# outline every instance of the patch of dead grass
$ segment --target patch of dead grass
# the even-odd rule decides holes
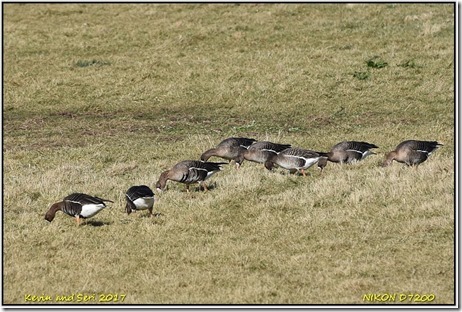
[[[4,8],[4,191],[3,196],[4,304],[23,304],[25,293],[36,295],[126,293],[125,304],[361,304],[365,293],[435,293],[435,304],[454,304],[454,92],[453,6],[444,4],[212,4],[206,5],[184,4],[6,4]],[[211,192],[185,192],[180,183],[169,183],[168,191],[156,195],[155,218],[147,218],[143,212],[126,216],[124,192],[132,185],[154,185],[162,171],[184,159],[197,159],[202,152],[230,136],[247,136],[322,151],[343,140],[364,140],[378,145],[377,154],[351,166],[329,164],[321,176],[314,166],[306,178],[277,170],[269,173],[263,166],[245,161],[240,171],[229,165],[210,179]],[[73,191],[85,192],[114,200],[112,205],[78,228],[72,218],[60,213],[50,225],[42,217],[51,204]],[[440,140],[444,145],[416,170],[396,164],[385,169],[378,166],[385,154],[404,139]],[[375,68],[366,65],[375,55],[388,66]],[[355,72],[367,73],[367,79],[357,79]]]

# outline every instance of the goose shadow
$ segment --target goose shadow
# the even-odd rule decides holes
[[[165,216],[163,213],[157,212],[153,212],[151,217],[149,214],[144,214],[139,216],[139,218],[148,218],[146,219],[153,218],[157,218]]]
[[[212,182],[214,183],[208,183],[207,186],[208,191],[211,191],[217,188],[217,182]],[[194,188],[194,191],[197,192],[203,192],[206,190],[202,187],[198,186]]]
[[[111,222],[97,221],[91,220],[87,220],[89,221],[84,221],[86,222],[81,225],[88,226],[99,227],[109,225],[111,224]]]

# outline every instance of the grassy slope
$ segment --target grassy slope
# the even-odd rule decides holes
[[[124,293],[127,303],[360,303],[365,293],[434,293],[437,303],[453,303],[454,159],[454,14],[452,5],[101,5],[8,5],[4,5],[4,202],[4,303],[23,303],[24,294],[49,295],[80,293]],[[154,184],[160,173],[182,159],[194,158],[224,138],[233,135],[251,136],[324,151],[343,139],[366,140],[379,145],[378,155],[352,166],[329,165],[321,177],[313,168],[311,177],[306,178],[266,172],[262,167],[247,162],[239,172],[230,167],[213,178],[216,187],[209,193],[183,193],[183,186],[171,183],[167,192],[158,195],[156,209],[163,216],[153,219],[123,215],[124,191],[133,184]],[[73,191],[82,191],[113,199],[116,203],[77,229],[70,218],[60,214],[53,223],[47,225],[42,216],[50,204]],[[417,170],[376,166],[385,152],[407,138],[438,140],[446,144]],[[385,68],[368,67],[366,62],[375,57],[389,63]]]

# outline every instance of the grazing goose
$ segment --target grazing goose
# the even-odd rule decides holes
[[[203,161],[207,161],[210,157],[214,156],[218,157],[223,158],[230,161],[234,160],[238,169],[243,160],[242,153],[245,150],[256,140],[251,138],[232,137],[226,139],[219,143],[217,147],[208,150],[203,153],[200,158]]]
[[[376,154],[369,150],[372,148],[379,148],[375,145],[370,143],[365,142],[351,141],[343,141],[333,146],[331,150],[327,154],[328,160],[332,162],[339,163],[351,163],[357,161],[364,160],[368,155]]]
[[[295,172],[301,172],[306,177],[305,170],[306,169],[315,164],[321,159],[326,158],[328,154],[299,148],[289,148],[284,150],[277,154],[272,155],[265,163],[265,167],[271,171],[275,163],[278,166],[288,170],[292,173]]]
[[[45,219],[50,222],[54,219],[56,212],[60,210],[64,213],[68,215],[76,218],[77,225],[81,224],[80,223],[80,219],[84,219],[92,217],[106,207],[106,204],[103,202],[109,202],[113,203],[113,201],[96,197],[81,193],[72,193],[64,198],[61,202],[54,203],[46,213],[45,215]]]
[[[145,210],[147,209],[149,212],[149,216],[152,216],[153,207],[154,203],[154,194],[152,190],[148,186],[144,185],[137,186],[133,186],[128,189],[125,195],[126,197],[126,211],[129,215],[132,211]]]
[[[206,162],[194,160],[186,160],[178,163],[171,169],[166,171],[162,172],[159,179],[156,184],[157,190],[162,191],[165,187],[168,179],[170,180],[186,184],[186,189],[189,193],[189,185],[193,183],[198,182],[200,188],[202,185],[205,191],[209,190],[204,182],[204,181],[210,177],[214,174],[222,169],[221,165],[225,164],[227,163],[222,163]]]
[[[383,166],[388,166],[392,164],[393,160],[398,161],[396,162],[404,163],[408,166],[417,166],[428,158],[434,150],[443,145],[443,144],[433,141],[406,140],[402,142],[392,151],[386,154],[385,161],[383,162]]]
[[[327,160],[336,163],[347,163],[347,164],[362,160],[368,156],[375,153],[369,150],[372,148],[379,148],[375,145],[370,143],[365,142],[353,141],[344,141],[335,145],[331,148],[330,152],[326,153],[327,157],[322,159],[318,161],[318,166],[322,171],[327,164]]]
[[[244,159],[250,161],[260,163],[264,163],[272,156],[292,146],[289,144],[282,144],[274,143],[266,141],[259,141],[261,142],[256,142],[251,145],[247,149],[243,151],[243,155]]]

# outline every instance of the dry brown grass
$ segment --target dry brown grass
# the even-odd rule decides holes
[[[363,304],[365,294],[435,294],[434,304],[454,304],[454,163],[454,4],[260,4],[256,5],[54,4],[4,4],[3,229],[4,304],[24,304],[26,294],[50,296],[54,302],[57,295],[97,295],[87,303],[98,303],[99,294],[125,295],[124,304]],[[170,183],[168,191],[156,195],[155,218],[146,218],[144,213],[124,215],[124,193],[131,185],[146,184],[153,187],[160,173],[182,159],[197,159],[201,153],[228,136],[252,136],[322,151],[342,140],[364,140],[378,145],[377,154],[351,166],[329,164],[322,175],[313,167],[308,178],[290,175],[280,170],[269,172],[261,166],[246,161],[239,172],[230,165],[211,179],[212,191],[184,193],[182,184]],[[60,213],[50,225],[42,218],[50,205],[75,190],[115,200],[111,206],[78,228],[72,219]],[[438,140],[445,145],[416,170],[396,164],[386,169],[378,166],[384,155],[404,139]]]

